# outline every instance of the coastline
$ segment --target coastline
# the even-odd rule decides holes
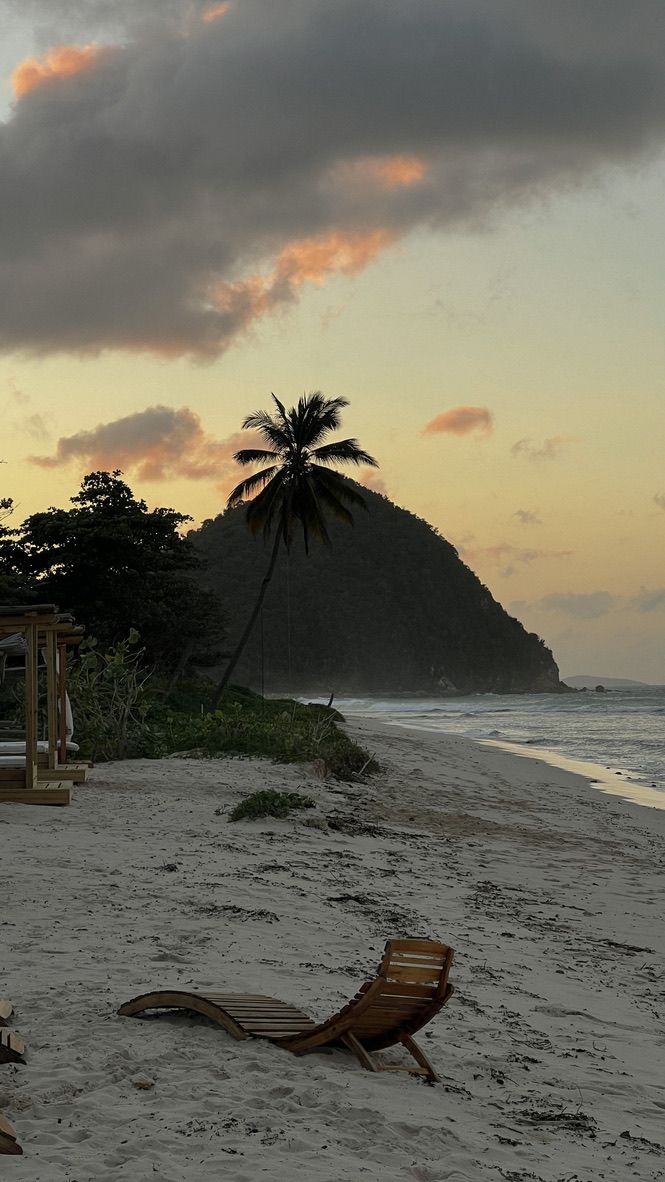
[[[69,809],[49,810],[9,804],[0,809],[0,889],[6,902],[0,922],[5,945],[0,993],[11,997],[18,1009],[13,1026],[28,1042],[28,1064],[0,1067],[0,1108],[15,1126],[26,1155],[14,1165],[20,1182],[117,1182],[127,1178],[165,1182],[267,1179],[303,1182],[357,1182],[361,1179],[474,1182],[647,1177],[665,1179],[662,1062],[665,950],[658,883],[665,854],[665,814],[593,790],[586,780],[533,758],[467,739],[353,719],[346,728],[380,759],[382,771],[363,785],[321,781],[310,768],[236,759],[137,761],[100,766]],[[278,996],[320,1019],[344,1004],[376,966],[386,937],[411,934],[438,936],[456,948],[453,1000],[419,1036],[445,1083],[432,1089],[406,1076],[363,1072],[342,1051],[296,1058],[265,1042],[237,1043],[204,1021],[181,1016],[143,1022],[116,1017],[117,1005],[148,986],[221,986]],[[292,820],[228,823],[225,814],[244,794],[265,787],[307,791],[318,807]]]
[[[665,810],[665,793],[650,787],[634,777],[634,773],[616,771],[597,763],[568,756],[553,749],[529,745],[526,749],[517,744],[499,740],[479,739],[478,742],[505,750],[519,757],[539,760],[585,779],[591,787],[611,795],[619,797],[626,802],[645,807]]]

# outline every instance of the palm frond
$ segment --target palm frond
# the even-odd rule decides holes
[[[356,489],[354,485],[345,477],[333,470],[313,464],[311,470],[317,484],[326,488],[328,492],[338,499],[367,510],[367,505],[365,499]]]
[[[318,391],[313,394],[306,396],[299,401],[298,412],[302,422],[302,436],[303,446],[310,448],[331,431],[337,430],[340,423],[341,411],[349,402],[343,398],[327,399]]]
[[[239,483],[232,491],[227,500],[227,508],[235,508],[243,501],[264,487],[278,469],[274,466],[254,474]]]
[[[301,523],[303,530],[306,552],[309,553],[308,542],[309,535],[319,538],[325,545],[331,545],[330,539],[323,514],[312,482],[306,481],[300,485],[292,504],[292,511]]]
[[[317,480],[316,487],[316,494],[318,499],[334,516],[348,525],[353,526],[353,517],[351,513],[342,503],[332,490],[327,487],[323,482]]]
[[[279,453],[273,450],[249,449],[244,449],[235,453],[233,457],[238,464],[245,466],[250,464],[270,462],[280,458]]]
[[[267,485],[254,499],[248,506],[246,514],[246,521],[252,533],[257,533],[261,528],[266,536],[270,533],[276,513],[281,510],[284,501],[285,487],[281,472],[277,471]]]
[[[242,429],[253,429],[259,432],[273,448],[281,452],[289,449],[290,441],[288,434],[271,415],[264,411],[258,411],[246,416],[242,424]]]
[[[325,462],[363,464],[374,467],[379,467],[378,463],[375,459],[362,449],[356,439],[351,438],[344,440],[336,441],[313,449],[311,454],[320,461]]]

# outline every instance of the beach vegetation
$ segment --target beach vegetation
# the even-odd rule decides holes
[[[69,688],[75,722],[75,736],[83,757],[98,761],[128,758],[160,758],[171,755],[210,758],[221,756],[260,757],[277,762],[307,762],[315,765],[319,773],[350,781],[377,769],[374,761],[338,726],[343,717],[334,709],[319,704],[303,704],[290,699],[266,699],[240,687],[229,687],[223,710],[213,711],[209,707],[213,684],[201,678],[179,684],[170,694],[164,691],[163,681],[145,666],[145,653],[136,630],[131,632],[127,638],[105,650],[93,638],[86,638],[76,659],[70,657]]]
[[[287,817],[291,812],[315,807],[315,803],[312,798],[300,793],[267,789],[258,791],[247,797],[234,807],[229,816],[229,821],[252,820],[268,817],[283,818]]]
[[[239,465],[258,468],[234,488],[227,501],[227,508],[232,509],[246,503],[245,520],[252,534],[263,533],[264,539],[275,533],[270,556],[255,602],[218,686],[215,703],[219,703],[255,625],[274,571],[280,547],[290,548],[296,531],[302,534],[305,555],[309,553],[310,539],[317,539],[329,546],[331,541],[326,518],[331,516],[349,525],[354,524],[349,505],[365,508],[365,500],[356,486],[334,470],[337,465],[365,465],[377,467],[377,461],[352,438],[322,442],[340,426],[341,410],[349,404],[342,398],[327,399],[318,391],[300,398],[297,405],[287,410],[279,399],[272,395],[275,408],[273,413],[261,410],[248,415],[241,427],[259,434],[265,447],[240,449],[233,457]]]

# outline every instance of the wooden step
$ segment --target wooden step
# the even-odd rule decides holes
[[[87,765],[79,764],[69,764],[67,765],[60,765],[55,768],[41,767],[38,768],[38,779],[39,783],[46,782],[54,782],[67,781],[81,783],[87,780],[89,769]]]
[[[69,805],[71,801],[71,789],[68,785],[52,782],[41,783],[37,788],[30,789],[16,786],[8,787],[0,781],[0,803],[5,802],[40,805]]]
[[[18,1062],[25,1063],[25,1045],[22,1039],[16,1034],[3,1028],[0,1032],[0,1063]]]

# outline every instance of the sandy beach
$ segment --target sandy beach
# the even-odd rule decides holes
[[[665,813],[602,794],[576,775],[468,740],[354,722],[349,728],[382,763],[381,773],[364,785],[323,781],[310,768],[231,759],[138,761],[99,766],[67,810],[0,805],[0,993],[16,1004],[12,1026],[28,1043],[27,1064],[0,1066],[0,1109],[16,1128],[25,1156],[6,1159],[3,1175],[30,1182],[301,1180],[307,1182],[415,1179],[421,1182],[584,1182],[665,1179],[665,942],[662,915]],[[435,936],[456,948],[453,1000],[419,1037],[444,1081],[434,1087],[406,1074],[371,1075],[341,1050],[298,1058],[262,1041],[238,1043],[204,1020],[180,1015],[142,1021],[117,1017],[117,1006],[147,987],[219,986],[278,996],[321,1019],[340,1006],[375,969],[388,936]],[[228,810],[243,796],[263,786],[306,791],[318,806],[290,820],[228,823]]]

